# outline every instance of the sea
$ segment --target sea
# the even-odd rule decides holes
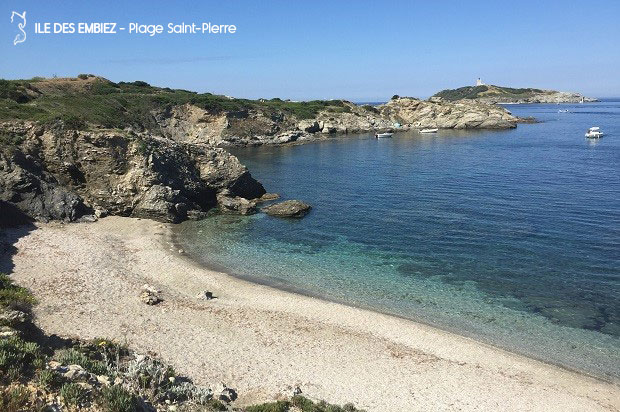
[[[283,199],[300,199],[314,207],[304,219],[280,219],[260,213],[252,216],[215,215],[201,221],[188,221],[176,227],[176,238],[186,252],[198,262],[262,284],[410,319],[554,364],[620,383],[620,98],[585,104],[534,104],[505,106],[516,116],[537,118],[538,124],[520,124],[512,130],[441,130],[436,134],[421,134],[415,131],[397,132],[392,139],[375,139],[372,133],[341,136],[302,145],[231,149],[268,191],[279,193]],[[583,137],[589,127],[599,126],[606,136],[595,140]]]

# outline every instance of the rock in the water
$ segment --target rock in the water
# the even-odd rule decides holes
[[[228,213],[232,213],[244,215],[248,215],[252,214],[257,213],[256,202],[249,200],[239,196],[233,196],[227,189],[217,194],[217,199],[218,205],[222,211]]]
[[[265,202],[275,200],[280,198],[280,195],[276,193],[265,193],[265,194],[260,197],[261,198],[254,199],[255,202]]]
[[[290,217],[299,218],[303,217],[311,210],[311,206],[305,203],[298,200],[289,200],[277,203],[264,208],[263,211],[269,215],[273,216],[282,217]]]

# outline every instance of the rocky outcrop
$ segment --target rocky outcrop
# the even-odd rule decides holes
[[[29,217],[42,221],[57,220],[74,221],[91,211],[84,203],[80,196],[61,186],[54,175],[44,170],[41,164],[33,157],[20,151],[0,151],[0,200],[7,202],[15,206]]]
[[[463,100],[454,103],[433,99],[425,101],[412,98],[397,98],[380,107],[381,114],[392,121],[400,123],[405,127],[412,128],[473,129],[504,129],[516,127],[519,120],[504,108],[498,106]]]
[[[298,200],[288,200],[282,202],[276,203],[267,207],[263,208],[263,211],[270,216],[285,217],[300,218],[304,216],[311,211],[311,206],[305,203]]]
[[[0,125],[0,129],[22,137],[20,144],[0,152],[0,199],[12,203],[32,217],[41,220],[54,219],[72,221],[87,213],[94,213],[100,216],[108,214],[148,218],[168,222],[177,222],[190,218],[200,218],[217,203],[217,194],[224,191],[231,196],[250,200],[261,196],[266,192],[262,186],[234,156],[224,150],[205,143],[180,142],[145,132],[141,133],[102,130],[92,131],[76,131],[42,127],[32,123]]]

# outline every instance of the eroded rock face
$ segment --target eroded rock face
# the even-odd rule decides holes
[[[380,108],[382,115],[409,128],[434,128],[457,129],[504,129],[516,127],[519,119],[513,116],[505,109],[499,106],[463,100],[455,102],[446,102],[435,99],[426,101],[410,98],[401,98],[392,100]]]
[[[263,208],[263,211],[267,214],[273,216],[281,217],[300,218],[304,216],[311,211],[311,206],[305,203],[298,200],[289,200],[281,202]]]
[[[20,152],[10,152],[0,152],[0,200],[7,202],[15,206],[31,218],[42,221],[57,220],[74,221],[91,211],[78,195],[61,186],[53,174],[46,172],[38,161],[31,156],[26,156]]]
[[[168,222],[178,222],[186,219],[203,217],[207,210],[216,205],[218,193],[224,191],[234,197],[250,199],[262,196],[265,192],[263,187],[234,156],[222,149],[203,143],[179,142],[146,133],[107,131],[71,131],[42,129],[34,124],[9,125],[3,124],[0,129],[7,128],[23,137],[19,146],[0,152],[0,199],[12,203],[32,217],[41,220],[55,219],[72,221],[87,213],[96,213],[99,217],[108,214],[148,218]]]

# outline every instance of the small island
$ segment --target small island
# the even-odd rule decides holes
[[[598,102],[596,98],[587,97],[575,92],[566,92],[533,88],[515,88],[484,84],[479,77],[475,86],[467,86],[454,89],[449,89],[443,90],[435,94],[432,98],[439,98],[446,101],[473,100],[481,103],[492,104],[519,104],[542,103],[581,103]]]

